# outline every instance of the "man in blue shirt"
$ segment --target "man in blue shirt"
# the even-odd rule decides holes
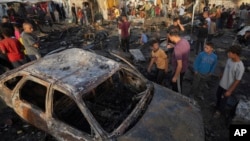
[[[148,39],[147,34],[146,36],[144,29],[141,33],[140,44],[143,45],[147,43],[148,41]]]
[[[195,71],[193,82],[189,96],[194,97],[192,96],[196,96],[202,99],[202,100],[204,99],[203,95],[200,94],[201,89],[202,90],[209,79],[212,73],[214,73],[215,68],[217,63],[217,55],[213,53],[213,49],[214,47],[213,43],[207,42],[204,48],[204,51],[200,53],[199,54],[196,58],[194,64],[194,73]]]

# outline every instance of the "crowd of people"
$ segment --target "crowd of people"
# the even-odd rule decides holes
[[[3,16],[2,18],[2,22],[0,26],[0,34],[1,32],[0,41],[0,52],[1,50],[0,56],[1,66],[5,67],[7,69],[11,69],[16,68],[30,61],[32,61],[41,58],[41,56],[38,50],[39,46],[39,40],[36,35],[33,34],[33,28],[32,24],[28,22],[24,22],[23,25],[23,31],[21,32],[18,28],[14,28],[15,26],[9,22],[9,18],[7,16]]]
[[[226,28],[239,30],[245,23],[249,22],[250,16],[250,4],[246,3],[242,3],[239,9],[231,8],[227,8],[222,5],[210,4],[205,5],[202,12],[202,17],[200,25],[198,27],[198,36],[197,34],[198,39],[196,43],[196,54],[198,54],[198,51],[203,49],[202,45],[205,43],[205,39],[210,42],[212,41],[213,37],[223,32],[223,29]],[[166,15],[173,20],[174,25],[180,24],[180,19],[183,20],[183,16],[187,13],[193,10],[187,10],[191,8],[194,3],[185,4],[181,4],[180,8],[177,6],[169,10],[168,5],[164,7],[163,5],[156,5],[149,1],[145,1],[141,0],[136,3],[130,1],[127,3],[122,3],[120,7],[113,6],[110,10],[109,15],[109,19],[114,20],[119,20],[120,15],[126,15],[128,18],[132,16],[142,18],[151,18],[159,16],[163,16]],[[240,38],[240,42],[246,45],[250,44],[249,40],[250,36],[247,34]],[[184,31],[184,27],[180,27],[182,31]],[[206,28],[208,29],[206,32]]]
[[[227,8],[222,5],[218,5],[214,4],[211,6],[211,4],[208,4],[208,5],[204,7],[203,12],[208,12],[209,16],[209,18],[215,22],[216,24],[217,29],[220,30],[226,27],[229,28],[233,28],[236,26],[238,26],[239,27],[242,23],[247,22],[250,16],[250,4],[244,3],[244,1],[236,12],[236,9],[234,8]],[[239,21],[236,21],[237,20]]]
[[[39,52],[40,43],[39,39],[33,32],[37,28],[36,26],[38,22],[43,22],[47,19],[50,19],[52,23],[60,22],[66,18],[66,14],[62,3],[58,3],[51,1],[47,2],[41,2],[34,4],[27,4],[19,3],[18,7],[14,7],[13,3],[9,3],[2,5],[1,13],[4,14],[0,20],[0,57],[1,65],[6,69],[12,69],[20,66],[28,62],[41,58],[41,54]],[[73,22],[77,24],[79,19],[80,24],[84,23],[87,25],[91,22],[91,18],[90,9],[86,3],[83,3],[83,10],[79,7],[75,7],[73,2],[71,9]],[[45,24],[44,22],[40,24]]]
[[[78,24],[79,22],[81,26],[82,25],[84,25],[82,24],[88,25],[93,22],[92,19],[91,10],[88,4],[82,3],[82,8],[78,6],[77,8],[75,5],[75,3],[72,3],[71,9],[72,17],[72,23]]]
[[[211,8],[210,5],[204,6],[201,22],[198,28],[197,39],[195,47],[195,51],[196,57],[193,65],[194,71],[194,80],[189,94],[190,98],[197,97],[203,98],[201,91],[209,80],[215,69],[218,61],[218,57],[214,52],[213,36],[218,30],[222,30],[226,26],[231,29],[234,18],[231,13],[235,14],[234,9],[227,10],[222,6],[216,6],[214,3]],[[169,27],[166,35],[169,43],[165,48],[173,48],[173,51],[171,55],[162,50],[159,46],[159,42],[156,38],[150,42],[151,49],[152,49],[150,62],[147,68],[148,73],[150,73],[155,63],[157,72],[154,81],[161,85],[164,85],[164,79],[171,66],[173,74],[171,79],[172,89],[177,92],[182,93],[182,84],[184,76],[187,71],[189,66],[190,44],[186,39],[182,38],[180,33],[185,31],[184,27],[180,22],[179,18],[173,18],[173,24]],[[25,20],[22,24],[23,31],[22,31],[10,22],[16,22],[12,15],[15,15],[15,11],[10,7],[7,11],[7,15],[2,17],[0,28],[1,40],[0,38],[1,64],[10,69],[18,67],[30,61],[41,58],[41,55],[38,50],[40,45],[39,40],[33,33],[33,25]],[[241,52],[241,46],[233,45],[227,49],[228,58],[217,92],[217,101],[216,106],[218,111],[214,114],[217,116],[224,111],[227,101],[239,84],[244,72],[244,66],[240,58]],[[127,14],[132,15],[137,12],[134,12],[135,8],[132,2],[129,3],[126,11],[119,11],[117,7],[112,7],[114,14],[109,15],[113,18],[117,20],[117,26],[119,30],[119,35],[122,48],[124,52],[129,52],[130,46],[129,47],[130,31],[131,25],[127,18]],[[91,12],[88,5],[83,4],[83,8],[78,7],[77,8],[73,2],[71,8],[73,23],[78,24],[79,21],[81,25],[91,23]],[[162,15],[162,9],[157,5],[155,6],[146,1],[145,4],[143,3],[138,4],[137,11],[139,11],[138,16],[143,18],[159,16]],[[239,24],[246,23],[249,15],[249,4],[241,4],[239,16]],[[148,43],[148,38],[143,30],[142,30],[140,41],[142,45]],[[53,4],[49,3],[48,7],[52,19],[56,21],[56,19],[53,15]],[[185,6],[181,5],[179,12],[179,16],[183,16],[185,12]],[[59,12],[59,18],[65,18],[63,12]],[[250,31],[246,33],[250,35]],[[34,10],[38,13],[39,10]]]
[[[197,35],[197,40],[194,49],[196,57],[193,64],[194,76],[193,82],[190,90],[187,95],[191,98],[204,100],[204,94],[201,93],[206,87],[208,82],[211,78],[214,73],[217,66],[218,59],[217,55],[214,51],[215,46],[213,42],[214,34],[220,30],[223,30],[224,26],[227,25],[226,20],[230,22],[230,16],[223,17],[223,11],[226,10],[222,6],[217,6],[214,4],[211,9],[208,7],[204,7],[203,16],[199,25]],[[161,85],[164,85],[164,78],[166,78],[166,73],[169,72],[170,68],[172,69],[172,76],[170,80],[172,85],[172,89],[177,92],[182,93],[182,84],[183,78],[188,69],[189,64],[190,48],[190,44],[186,39],[182,38],[180,33],[186,30],[181,24],[178,18],[175,18],[172,25],[168,28],[167,37],[172,46],[174,45],[173,49],[173,53],[169,56],[169,54],[164,52],[159,46],[159,42],[155,40],[151,42],[150,46],[152,50],[150,62],[147,69],[150,74],[152,67],[155,63],[156,69],[155,83],[156,82]],[[218,88],[216,94],[217,99],[215,107],[216,107],[216,111],[214,114],[215,119],[222,114],[227,115],[228,100],[234,95],[234,92],[243,76],[245,69],[243,63],[240,58],[242,47],[238,45],[231,45],[227,50],[227,54],[228,58],[223,72],[221,76]],[[240,24],[247,23],[248,12],[244,11],[250,7],[244,4],[240,8],[239,16],[240,20]],[[169,44],[166,48],[171,48]],[[249,34],[248,30],[245,34]],[[248,40],[250,39],[248,36]]]
[[[171,56],[171,62],[168,62],[170,56],[167,55],[159,46],[159,42],[154,40],[150,45],[152,49],[151,58],[150,62],[147,69],[150,74],[152,66],[155,62],[157,72],[155,78],[155,82],[161,85],[164,85],[163,81],[166,77],[166,73],[168,72],[171,67],[172,71],[172,76],[170,80],[172,85],[172,90],[179,93],[183,93],[182,88],[183,78],[188,69],[190,64],[189,60],[190,50],[190,46],[189,42],[185,39],[181,38],[179,29],[175,28],[171,28],[167,34],[167,36],[175,45],[173,52]],[[234,92],[243,76],[245,69],[243,63],[240,58],[242,48],[237,45],[233,45],[228,48],[227,52],[228,58],[223,72],[221,76],[220,82],[216,94],[217,99],[216,104],[216,111],[214,114],[214,118],[220,117],[220,114],[228,115],[227,110],[228,105],[228,101],[234,94]],[[188,96],[193,99],[199,99],[204,100],[204,94],[202,91],[206,89],[206,85],[211,79],[215,71],[216,66],[218,61],[218,57],[214,51],[214,46],[215,46],[213,42],[206,42],[203,50],[197,55],[193,64],[194,74],[192,85],[190,91],[188,92]]]
[[[41,3],[26,7],[26,9],[21,2],[18,8],[18,12],[16,12],[11,3],[7,3],[7,9],[5,9],[5,6],[2,6],[3,14],[4,14],[1,19],[0,28],[0,53],[1,69],[3,68],[7,70],[11,69],[16,68],[28,62],[41,58],[41,54],[39,52],[40,43],[39,45],[39,38],[32,32],[34,31],[33,27],[34,23],[31,19],[33,18],[44,19],[47,11],[46,10],[51,8],[55,10],[54,8],[59,7],[57,10],[60,11],[60,6],[52,2],[45,6],[44,3]],[[57,18],[66,18],[63,12],[58,12],[60,16]],[[51,16],[51,19],[56,21],[55,16]]]
[[[200,29],[201,34],[199,34],[198,39],[202,43],[204,42],[204,38],[200,39],[204,35],[208,34],[208,38],[207,39],[208,41],[212,41],[212,38],[217,34],[223,31],[223,29],[227,28],[229,29],[233,29],[238,32],[239,31],[250,22],[249,20],[250,18],[250,4],[248,4],[242,3],[237,12],[234,8],[230,8],[226,9],[222,4],[222,6],[218,5],[217,7],[214,3],[212,6],[210,4],[204,7],[203,12],[203,17],[204,17],[206,21],[205,21],[208,29],[208,33],[206,33],[203,29],[203,31]],[[246,31],[245,35],[244,35],[238,39],[239,43],[243,45],[248,46],[250,43],[250,37],[248,34],[250,31]],[[204,27],[205,25],[200,25]]]
[[[119,6],[115,6],[109,9],[108,16],[110,20],[112,20],[116,18],[115,16],[117,12],[115,11],[119,10],[119,14],[122,15],[133,16],[131,17],[145,18],[164,17],[162,16],[166,17],[177,16],[179,15],[182,16],[188,12],[192,12],[192,7],[193,3],[182,4],[181,6],[175,6],[172,10],[170,7],[168,3],[164,4],[160,3],[158,4],[154,4],[154,2],[150,1],[141,0],[136,2],[130,1],[124,2],[126,1],[121,1]]]
[[[8,16],[10,20],[10,22],[15,23],[22,23],[30,18],[39,20],[41,21],[50,20],[53,22],[59,22],[62,20],[66,19],[66,14],[63,3],[57,3],[53,1],[48,1],[50,2],[40,2],[33,4],[22,3],[18,3],[18,5],[14,5],[13,3],[2,4],[1,12],[3,16]]]
[[[218,59],[217,55],[214,51],[215,46],[213,42],[213,38],[215,33],[223,29],[226,24],[223,20],[230,20],[230,17],[223,18],[222,13],[220,11],[221,7],[214,5],[211,9],[209,7],[205,7],[202,16],[201,22],[199,25],[197,35],[197,39],[194,50],[196,55],[193,66],[194,70],[194,77],[192,85],[190,91],[187,95],[191,98],[197,98],[204,100],[202,92],[214,73],[217,66]],[[172,85],[173,90],[179,93],[183,93],[182,88],[182,84],[184,76],[187,71],[190,64],[189,55],[190,57],[190,43],[185,39],[181,37],[181,32],[185,31],[184,26],[180,22],[180,18],[174,18],[172,25],[168,27],[167,36],[169,44],[165,48],[173,48],[172,54],[167,53],[159,47],[159,40],[154,39],[150,42],[150,46],[152,50],[151,54],[151,58],[149,64],[147,68],[148,73],[151,73],[152,68],[155,63],[156,71],[155,82],[159,84],[164,86],[164,80],[166,77],[166,73],[168,73],[171,67],[172,71],[172,76],[170,80]],[[216,94],[217,98],[216,105],[216,111],[214,115],[215,118],[219,116],[222,112],[224,115],[226,110],[227,105],[227,101],[230,97],[234,95],[233,91],[234,92],[243,76],[245,69],[243,64],[240,58],[241,52],[242,47],[238,45],[231,45],[227,51],[228,59],[225,66]],[[121,46],[124,51],[127,52],[129,51],[129,44],[128,40],[130,35],[129,29],[131,24],[127,20],[127,16],[123,14],[121,22],[119,20],[118,27],[121,32]],[[141,33],[140,43],[144,44],[143,39],[149,40],[145,36],[144,32]],[[242,17],[246,17],[249,15],[241,13]],[[246,9],[245,6],[242,10]],[[243,23],[247,20],[242,21]]]

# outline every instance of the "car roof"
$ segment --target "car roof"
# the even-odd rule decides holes
[[[76,97],[78,93],[84,93],[89,91],[97,86],[111,76],[118,70],[120,69],[120,63],[102,56],[77,48],[69,49],[64,51],[54,54],[46,56],[39,60],[35,63],[23,69],[25,71],[29,73],[34,76],[36,76],[45,80],[63,87],[72,92],[72,94]]]

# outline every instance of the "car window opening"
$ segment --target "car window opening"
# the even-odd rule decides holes
[[[47,88],[44,86],[38,83],[34,82],[30,80],[28,80],[28,82],[27,80],[21,88],[20,91],[20,99],[23,100],[27,101],[27,102],[36,106],[42,110],[43,111],[45,111],[45,106],[46,96]]]
[[[120,125],[132,111],[142,96],[139,98],[134,98],[139,96],[136,95],[146,90],[146,83],[142,81],[139,77],[131,73],[123,70],[117,72],[111,77],[102,83],[93,90],[86,94],[83,94],[83,99],[87,106],[90,110],[93,115],[102,127],[106,132],[110,133]]]
[[[5,86],[11,90],[13,90],[16,86],[19,81],[24,77],[22,76],[17,76],[15,77],[14,77],[8,80],[4,83]]]
[[[80,110],[77,105],[73,100],[63,93],[59,91],[55,90],[54,89],[53,102],[53,117],[54,117],[67,124],[75,128],[88,134],[91,134],[91,130],[90,126],[88,122]]]

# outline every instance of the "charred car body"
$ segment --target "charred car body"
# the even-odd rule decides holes
[[[21,117],[29,123],[47,132],[59,140],[66,140],[70,141],[75,140],[159,140],[180,141],[185,140],[196,141],[200,141],[204,140],[204,133],[202,119],[198,108],[189,102],[188,98],[182,96],[168,89],[153,83],[144,78],[137,70],[129,66],[90,52],[74,48],[50,55],[31,63],[25,65],[1,75],[0,88],[0,96],[6,103],[10,107]]]

